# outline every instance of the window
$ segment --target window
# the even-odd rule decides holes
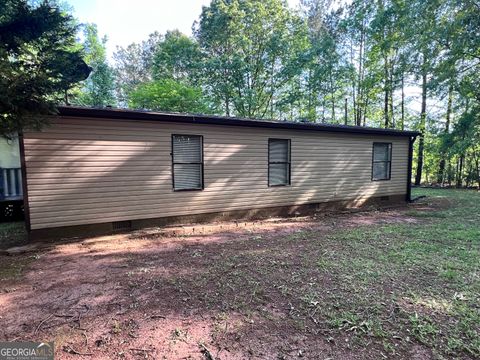
[[[390,180],[391,174],[392,143],[373,143],[372,170],[372,181],[383,180]]]
[[[172,135],[172,152],[173,188],[175,191],[182,190],[203,190],[203,137],[196,135]]]
[[[268,168],[268,186],[281,186],[290,185],[291,170],[290,157],[290,139],[269,139],[268,148],[269,167]]]

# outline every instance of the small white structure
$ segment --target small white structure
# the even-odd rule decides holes
[[[10,139],[0,137],[0,200],[21,200],[23,197],[21,171],[21,162],[20,157],[18,136],[15,136]]]

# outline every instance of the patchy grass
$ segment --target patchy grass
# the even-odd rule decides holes
[[[480,193],[474,191],[415,189],[414,195],[428,195],[425,199],[405,208],[329,216],[312,219],[280,221],[273,226],[203,235],[139,238],[127,235],[60,245],[42,255],[39,261],[31,257],[1,257],[10,261],[8,278],[17,280],[29,260],[33,262],[20,292],[0,294],[0,302],[6,309],[2,320],[6,325],[0,332],[0,340],[13,338],[54,339],[64,333],[67,325],[78,330],[78,336],[64,340],[64,348],[109,358],[138,352],[160,358],[194,358],[207,353],[216,359],[271,358],[317,358],[476,359],[480,356]],[[51,317],[46,313],[38,315],[38,308],[50,309]],[[17,314],[30,318],[29,326]]]
[[[465,357],[480,358],[480,194],[474,191],[417,189],[413,195],[428,195],[426,199],[404,214],[419,221],[339,228],[322,234],[315,230],[303,229],[279,238],[261,250],[254,249],[235,254],[222,254],[203,275],[187,279],[180,279],[176,286],[201,289],[213,278],[217,279],[213,292],[206,294],[205,306],[218,306],[218,301],[207,301],[219,297],[223,299],[223,310],[253,311],[274,301],[289,309],[289,321],[302,332],[324,336],[346,342],[348,348],[376,348],[383,356],[408,357],[415,355],[409,352],[415,342],[427,347],[434,358]],[[295,249],[286,250],[293,241]]]
[[[423,221],[417,224],[393,224],[345,229],[329,234],[323,242],[324,254],[315,259],[317,266],[324,274],[328,273],[338,287],[335,291],[319,300],[323,305],[316,314],[319,320],[326,317],[331,328],[340,333],[372,338],[376,341],[382,340],[391,356],[407,347],[410,342],[415,340],[429,347],[436,357],[463,356],[480,357],[480,194],[472,191],[417,189],[415,194],[427,194],[426,204],[406,213]],[[308,306],[303,308],[304,315],[309,313]]]
[[[27,242],[27,235],[24,222],[9,222],[7,223],[0,223],[0,249],[5,249],[10,247],[22,245]]]
[[[0,282],[5,281],[20,280],[22,275],[24,271],[31,262],[38,259],[38,255],[29,256],[25,255],[20,255],[11,257],[9,256],[0,256]]]
[[[24,224],[23,222],[12,222],[8,223],[0,223],[0,254],[2,249],[6,249],[15,246],[25,245],[27,241],[27,236]],[[30,262],[34,260],[37,256],[22,256],[8,257],[4,256],[0,258],[0,281],[7,281],[16,280],[20,278],[24,270]]]
[[[351,314],[341,323],[335,322],[332,327],[345,332],[345,322],[353,326],[348,329],[363,329],[355,334],[375,336],[365,324],[373,323],[382,328],[381,337],[401,347],[413,339],[430,347],[437,356],[463,355],[480,358],[480,196],[477,192],[457,190],[434,190],[418,189],[415,193],[428,195],[426,207],[411,211],[406,214],[426,221],[416,224],[396,224],[340,230],[327,236],[327,248],[336,249],[330,252],[329,263],[333,264],[329,272],[342,287],[334,296],[337,306],[328,312],[342,318],[343,314]],[[390,347],[390,352],[395,353],[395,347]]]

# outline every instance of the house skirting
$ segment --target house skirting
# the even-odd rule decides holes
[[[354,200],[346,200],[288,206],[282,206],[241,210],[197,214],[144,219],[134,219],[125,221],[80,225],[38,229],[34,229],[29,232],[29,238],[34,241],[39,240],[54,240],[74,238],[83,239],[87,237],[120,233],[151,227],[159,227],[172,225],[197,224],[222,221],[243,220],[259,220],[271,217],[282,217],[305,216],[328,212],[337,212],[346,210],[372,207],[379,208],[402,204],[406,204],[406,194],[393,195],[376,197],[372,197],[360,203]]]

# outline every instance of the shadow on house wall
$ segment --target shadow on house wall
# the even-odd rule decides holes
[[[264,141],[256,142],[248,138],[248,134],[231,127],[216,127],[227,136],[238,136],[238,142],[234,144],[207,128],[204,134],[201,127],[189,126],[168,128],[149,123],[149,128],[143,129],[143,136],[129,134],[126,127],[120,133],[109,128],[108,123],[103,125],[92,126],[89,133],[75,134],[78,125],[62,127],[72,132],[55,134],[55,126],[43,134],[31,136],[41,139],[26,145],[31,216],[34,226],[59,226],[154,218],[160,217],[285,205],[347,200],[354,204],[361,204],[366,198],[389,191],[392,182],[370,182],[370,161],[364,165],[365,153],[359,162],[359,154],[348,149],[340,153],[324,158],[314,152],[296,151],[301,139],[296,132],[280,131],[266,132]],[[199,134],[204,136],[204,165],[205,191],[173,192],[170,147],[171,133]],[[279,137],[292,138],[292,185],[287,187],[268,187],[268,137]],[[360,177],[367,180],[362,184],[350,182]],[[252,146],[259,151],[253,157],[251,150]],[[321,163],[321,167],[312,169],[312,165]],[[391,180],[400,181],[396,174]],[[217,206],[221,197],[223,207]],[[341,194],[348,190],[348,197]],[[50,138],[56,139],[54,143],[50,143]],[[359,164],[362,169],[355,172]],[[323,147],[319,140],[317,147]]]

